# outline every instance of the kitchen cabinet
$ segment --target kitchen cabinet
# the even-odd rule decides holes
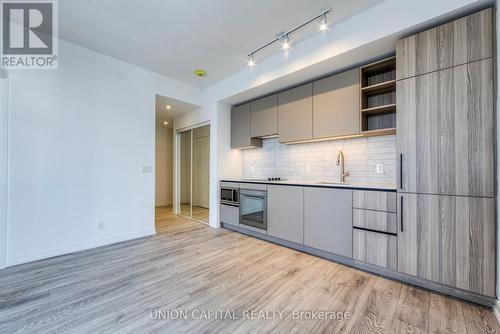
[[[357,260],[365,262],[393,270],[396,270],[397,266],[397,253],[396,249],[397,245],[397,237],[393,235],[362,230],[354,229],[353,232],[353,258]]]
[[[495,184],[494,167],[495,127],[493,81],[494,72],[492,58],[479,61],[399,81],[397,85],[398,114],[397,121],[398,181],[401,192],[409,192],[433,194],[493,197]]]
[[[312,83],[304,85],[287,90],[278,94],[278,132],[279,140],[281,143],[312,139],[313,137],[313,114]]]
[[[354,209],[353,207],[353,227],[358,227],[360,228],[396,234],[397,232],[397,218],[396,213],[385,212],[379,211],[370,210]]]
[[[227,205],[220,205],[220,219],[222,223],[237,226],[239,225],[239,207]]]
[[[304,204],[304,189],[301,187],[286,186],[272,185],[268,185],[267,193],[268,197],[268,224],[267,229],[268,235],[285,240],[300,244],[303,244],[304,230],[304,216],[303,212]]]
[[[278,131],[278,98],[276,94],[256,100],[250,103],[251,115],[251,137],[264,137],[268,136],[277,135]]]
[[[304,245],[347,257],[352,257],[352,190],[342,189],[314,188],[308,187],[304,189]]]
[[[398,41],[396,47],[397,69],[397,80],[411,77],[491,57],[493,56],[493,40],[492,7],[484,10],[425,31]]]
[[[262,146],[262,140],[255,138],[251,138],[251,114],[250,103],[246,103],[238,106],[233,107],[231,111],[231,148],[240,148],[255,147]]]
[[[359,67],[351,70],[313,82],[313,138],[320,138],[356,134],[360,132],[360,119],[359,92],[360,90]]]
[[[353,208],[371,210],[391,212],[396,212],[397,208],[397,196],[396,192],[383,191],[361,190],[353,190]]]
[[[419,194],[399,194],[398,223],[400,228],[397,239],[398,259],[397,271],[491,297],[495,296],[495,198],[487,198],[450,196]]]

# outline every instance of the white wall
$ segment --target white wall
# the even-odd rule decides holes
[[[8,265],[20,263],[154,233],[154,173],[142,173],[142,166],[155,166],[155,93],[195,104],[200,100],[200,90],[190,86],[61,40],[59,69],[51,71],[10,71],[9,172]],[[103,231],[98,229],[98,222],[104,222]],[[122,80],[117,76],[117,72],[124,74]]]
[[[7,214],[8,210],[7,193],[8,173],[7,169],[8,147],[8,80],[5,76],[5,72],[1,72],[0,75],[0,269],[6,267],[7,241],[7,222],[8,216]]]
[[[167,127],[156,125],[156,142],[155,165],[155,205],[160,206],[171,205],[173,196],[173,131],[171,127]]]

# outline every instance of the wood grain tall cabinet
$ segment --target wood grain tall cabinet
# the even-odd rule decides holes
[[[490,8],[398,41],[396,54],[397,100],[398,206],[398,252],[397,271],[477,294],[493,297],[495,293],[495,174],[494,150],[495,146],[493,40],[492,12]]]

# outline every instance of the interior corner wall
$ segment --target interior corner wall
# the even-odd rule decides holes
[[[155,169],[155,206],[164,206],[172,204],[173,186],[173,131],[171,127],[156,126],[156,136]]]
[[[8,122],[9,117],[8,106],[8,79],[0,76],[0,269],[5,268],[7,261],[7,237],[8,201],[7,197],[8,175]]]

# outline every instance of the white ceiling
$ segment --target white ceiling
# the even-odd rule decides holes
[[[325,9],[331,8],[333,12],[329,17],[329,26],[334,29],[335,22],[339,22],[370,8],[385,0],[200,0],[195,1],[151,0],[133,1],[129,0],[59,0],[59,33],[61,38],[82,46],[143,67],[166,76],[200,87],[207,87],[245,68],[246,64],[246,56],[250,51],[274,38],[278,32],[292,28]],[[207,76],[203,78],[195,77],[192,71],[198,67],[207,71]]]
[[[200,106],[194,105],[189,103],[159,95],[156,95],[156,124],[160,126],[165,126],[172,127],[173,121],[174,118],[182,114],[190,112],[200,108]],[[170,109],[166,109],[166,106],[170,106]],[[164,125],[165,120],[169,124]]]

